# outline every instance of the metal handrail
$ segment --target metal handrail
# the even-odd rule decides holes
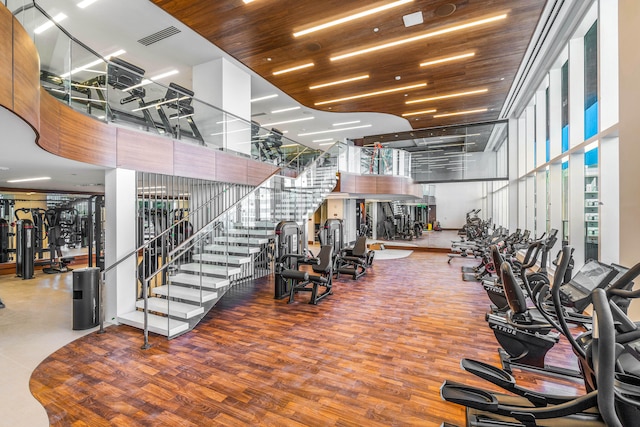
[[[142,348],[147,349],[150,347],[148,339],[148,294],[147,290],[150,282],[159,274],[163,272],[172,264],[174,259],[178,258],[185,254],[188,250],[195,246],[196,241],[200,241],[203,234],[208,233],[218,228],[221,224],[220,219],[236,208],[244,201],[250,197],[266,183],[281,172],[282,169],[278,169],[268,176],[263,182],[241,198],[231,206],[211,220],[191,236],[171,251],[166,257],[172,260],[166,262],[149,276],[144,278],[143,289],[144,311],[144,329],[143,327],[144,342]],[[337,144],[334,144],[325,151],[320,154],[305,170],[309,170],[317,165],[320,159],[333,148]],[[213,224],[213,228],[208,227]]]

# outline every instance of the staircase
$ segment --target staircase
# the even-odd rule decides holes
[[[205,226],[170,254],[163,268],[168,274],[157,274],[157,279],[166,275],[166,282],[158,286],[149,285],[149,296],[147,300],[148,326],[149,331],[172,338],[192,329],[229,289],[242,281],[255,279],[271,273],[276,224],[282,220],[291,220],[303,225],[336,185],[337,159],[338,147],[332,147],[295,178],[273,175],[230,208]],[[144,329],[144,299],[139,299],[135,305],[135,310],[118,316],[120,323]],[[152,284],[153,276],[145,279]]]

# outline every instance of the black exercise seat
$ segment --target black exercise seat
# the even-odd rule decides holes
[[[365,274],[367,266],[368,267],[372,265],[374,251],[367,251],[366,242],[366,236],[359,236],[356,240],[353,248],[344,250],[342,255],[337,260],[337,266],[336,271],[339,278],[339,273],[351,274],[354,280]]]
[[[316,263],[311,263],[313,272],[318,274],[309,274],[305,272],[298,271],[298,273],[303,273],[307,276],[299,280],[295,284],[291,286],[289,299],[289,303],[294,302],[294,297],[297,292],[311,292],[310,304],[315,304],[322,299],[332,293],[333,259],[333,247],[330,245],[323,245],[318,255]],[[325,291],[318,295],[318,289],[319,285],[325,287]],[[291,278],[283,275],[288,272],[285,270],[282,277]]]

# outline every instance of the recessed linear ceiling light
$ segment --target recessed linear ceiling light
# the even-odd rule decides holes
[[[438,64],[465,58],[472,57],[476,54],[473,52],[469,52],[471,53],[468,53],[437,59],[421,63],[420,62],[420,67],[425,67]]]
[[[281,109],[271,111],[271,114],[276,114],[289,111],[297,110],[301,108],[300,106],[295,106],[297,107],[292,107]]]
[[[58,14],[52,18],[53,22],[50,20],[39,26],[34,29],[34,33],[36,34],[40,34],[50,28],[54,26],[54,22],[60,22],[68,17],[63,13]]]
[[[392,47],[441,35],[494,22],[506,18],[508,14],[502,14],[500,15],[494,16],[454,26],[443,28],[439,30],[424,33],[411,37],[394,41],[347,53],[335,56],[330,58],[331,61],[335,61],[368,53]]]
[[[476,90],[471,91],[461,92],[438,96],[426,98],[411,100],[404,102],[407,104],[411,104],[431,101],[451,98],[464,96],[471,95],[479,94],[488,92],[487,88]]]
[[[369,78],[368,74],[364,75],[362,75],[336,81],[310,86],[309,89],[312,90],[330,86],[342,84],[360,80]]]
[[[421,83],[413,85],[407,86],[390,89],[379,91],[366,93],[343,98],[336,99],[319,102],[315,103],[316,106],[323,105],[345,101],[349,100],[362,98],[379,95],[396,92],[412,89],[424,87],[428,84],[426,83]]]
[[[85,8],[96,2],[98,0],[84,0],[78,3],[77,2],[77,7],[84,9]]]
[[[244,3],[247,4],[251,3],[255,0],[243,0]]]
[[[155,81],[174,75],[179,73],[179,71],[174,69],[174,70],[169,71],[150,78],[148,79],[144,79],[138,84],[129,87],[124,89],[121,90],[123,91],[129,91],[136,88],[147,85]]]
[[[274,76],[299,70],[307,68],[312,67],[315,65],[313,62],[308,62],[310,63],[307,63],[281,70],[275,71],[272,73]]]
[[[313,115],[312,117],[308,117],[290,120],[263,124],[262,123],[261,127],[265,127],[278,125],[292,123],[310,120],[314,119]]]
[[[364,125],[351,127],[336,129],[327,130],[321,131],[298,134],[299,138],[301,136],[307,136],[320,134],[327,133],[341,132],[341,131],[357,129],[363,128],[367,128],[373,126],[370,124],[366,125]]]
[[[478,113],[485,112],[489,109],[485,108],[482,108],[484,109],[467,110],[450,113],[435,115],[434,114],[433,118],[437,118],[453,116],[461,115]]]
[[[436,109],[429,109],[431,110],[426,110],[414,112],[406,113],[402,114],[402,117],[404,117],[420,115],[433,113],[437,111]]]
[[[332,142],[326,142],[328,143],[323,143],[317,144],[320,146],[326,146],[331,145],[334,143]]]
[[[336,127],[337,126],[342,126],[347,125],[360,123],[362,121],[358,120],[354,120],[356,121],[353,121],[337,123],[332,124],[332,126]]]
[[[312,143],[325,142],[329,141],[333,141],[333,138],[323,138],[325,139],[312,140]]]
[[[293,33],[293,37],[298,37],[338,25],[380,12],[405,4],[412,2],[414,0],[401,0],[366,10],[341,18],[321,24]]]
[[[278,97],[278,94],[270,94],[272,95],[261,96],[263,97],[254,98],[249,101],[252,103],[270,99]]]
[[[35,177],[35,178],[15,179],[5,181],[8,183],[17,183],[35,181],[45,180],[49,180],[52,178],[50,177]]]
[[[105,62],[101,59],[96,60],[91,62],[85,65],[72,69],[71,71],[60,75],[60,77],[65,78],[69,76],[78,72],[86,70],[94,66]],[[107,60],[113,57],[117,57],[127,52],[121,49],[110,54],[105,56]]]

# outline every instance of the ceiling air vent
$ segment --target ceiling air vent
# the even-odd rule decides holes
[[[145,46],[148,46],[152,44],[172,36],[181,32],[182,31],[173,26],[171,26],[166,28],[155,33],[138,40],[138,42]]]

